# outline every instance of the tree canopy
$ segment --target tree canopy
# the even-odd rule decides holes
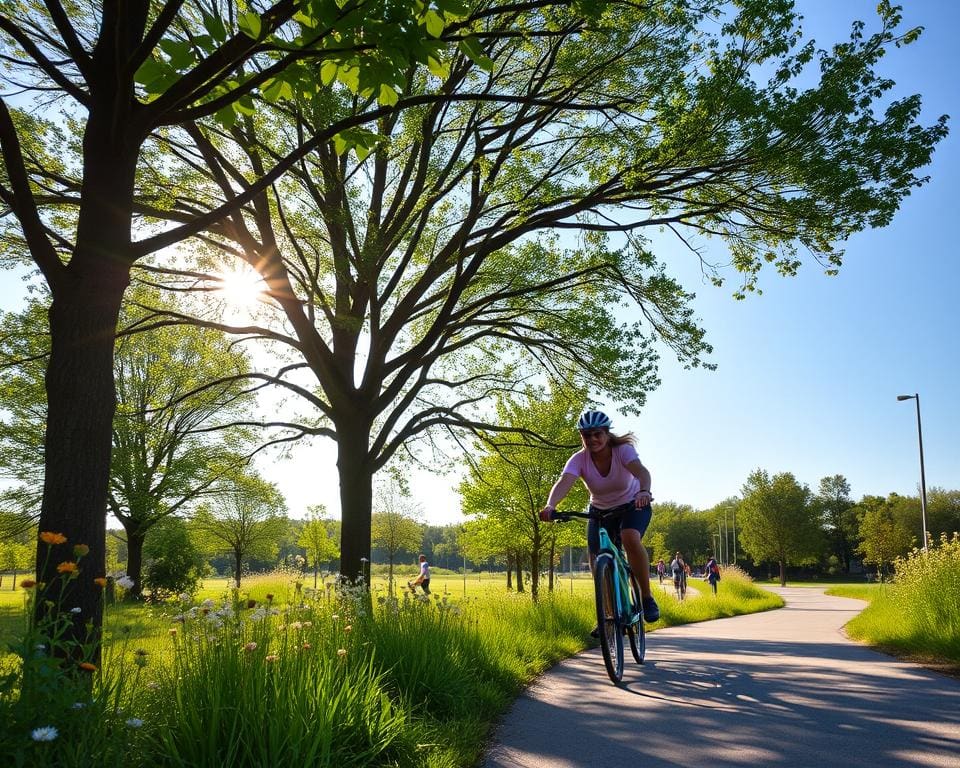
[[[737,293],[753,289],[764,263],[792,275],[806,252],[834,271],[841,261],[835,244],[862,228],[887,224],[946,131],[944,119],[922,127],[917,95],[884,102],[894,85],[877,69],[885,49],[915,39],[886,0],[880,4],[877,32],[855,23],[849,40],[826,50],[802,39],[791,3],[631,2],[383,3],[366,0],[282,0],[236,13],[232,3],[131,0],[66,5],[12,0],[0,12],[3,93],[25,90],[70,119],[59,122],[0,98],[1,199],[8,207],[4,244],[27,251],[53,292],[42,520],[76,540],[89,540],[94,568],[103,561],[102,511],[107,491],[114,396],[111,364],[117,317],[132,265],[155,253],[154,266],[180,265],[160,250],[190,238],[244,259],[260,271],[283,318],[283,330],[252,331],[291,345],[316,380],[316,386],[283,385],[304,395],[318,416],[305,430],[338,440],[345,572],[355,576],[369,551],[372,477],[398,450],[441,429],[485,429],[489,396],[533,374],[594,384],[635,409],[656,380],[656,341],[693,366],[710,350],[682,291],[651,252],[641,233],[652,226],[723,237],[742,280]],[[85,585],[70,599],[96,614],[96,591]],[[622,302],[639,305],[643,323],[624,324],[617,310]],[[89,447],[80,461],[69,448],[79,438]]]
[[[738,512],[739,540],[754,562],[771,561],[779,563],[781,587],[786,585],[786,564],[798,564],[815,557],[819,550],[819,542],[822,532],[810,501],[810,489],[805,485],[801,485],[791,473],[785,472],[770,476],[766,471],[758,469],[751,473],[742,489],[742,499]]]

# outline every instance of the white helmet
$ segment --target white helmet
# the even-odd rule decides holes
[[[612,423],[609,417],[601,411],[593,410],[583,411],[578,420],[577,429],[582,430],[598,428],[604,428],[609,429]]]

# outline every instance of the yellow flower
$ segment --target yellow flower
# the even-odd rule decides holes
[[[347,652],[346,649],[340,648],[337,652],[338,657],[342,658],[346,656]]]
[[[108,583],[107,579],[103,577],[99,577],[94,579],[94,583],[102,588],[106,587]]]
[[[351,632],[352,630],[352,625],[347,625],[344,627],[344,631],[347,632]]]
[[[39,535],[40,540],[50,545],[62,544],[67,542],[67,538],[63,534],[51,532],[41,532]]]
[[[62,574],[65,573],[75,573],[77,570],[77,563],[69,561],[61,562],[57,567],[57,571]]]
[[[96,671],[97,667],[93,664],[88,662],[83,662],[79,664],[79,668],[85,671],[92,672]]]
[[[25,579],[20,582],[20,587],[24,589],[30,589],[36,586],[36,581],[31,579]]]
[[[88,545],[84,544],[76,544],[73,548],[73,553],[78,559],[89,554],[90,549]]]

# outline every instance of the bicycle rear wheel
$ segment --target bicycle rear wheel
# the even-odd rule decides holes
[[[645,632],[644,621],[642,617],[642,605],[640,588],[635,574],[630,574],[631,607],[638,612],[639,616],[637,621],[629,625],[627,629],[630,647],[633,657],[638,664],[643,664],[645,656]]]
[[[602,554],[597,557],[595,577],[597,615],[602,655],[607,672],[612,682],[617,683],[621,681],[623,669],[623,637],[617,609],[616,587],[613,558],[609,555]]]

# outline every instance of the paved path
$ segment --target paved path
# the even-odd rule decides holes
[[[692,766],[703,768],[788,766],[801,767],[883,768],[904,766],[960,768],[960,682],[905,662],[900,662],[847,640],[840,628],[864,607],[861,601],[826,596],[815,588],[775,589],[787,602],[785,609],[661,630],[648,637],[647,664],[637,667],[627,651],[623,687],[610,685],[597,648],[554,666],[516,701],[495,733],[482,768],[542,768]]]

